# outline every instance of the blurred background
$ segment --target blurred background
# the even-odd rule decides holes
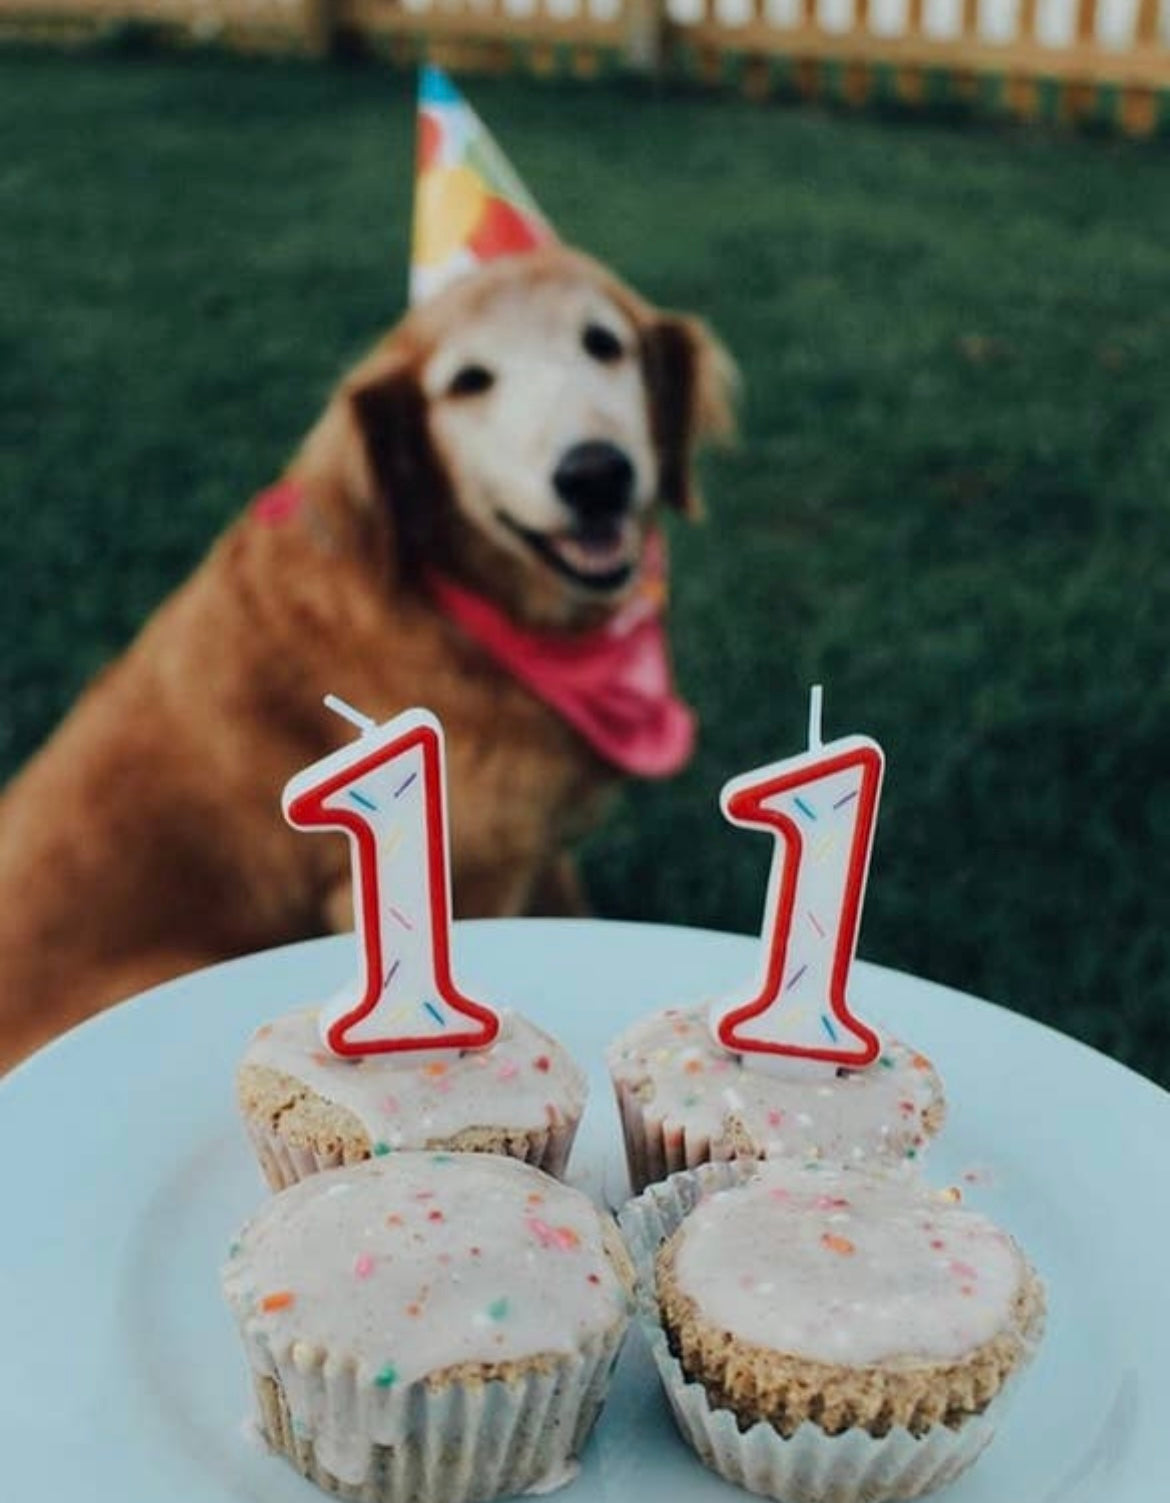
[[[724,824],[715,801],[724,778],[802,746],[810,681],[826,684],[825,734],[866,731],[884,744],[889,766],[860,946],[862,956],[961,987],[1047,1021],[1170,1084],[1170,155],[1164,142],[970,114],[971,89],[924,113],[787,104],[613,74],[594,78],[461,77],[461,83],[555,224],[657,302],[702,313],[734,351],[744,374],[741,442],[705,465],[709,521],[674,525],[674,642],[680,683],[703,717],[700,755],[681,779],[633,788],[585,856],[592,899],[601,915],[749,930],[758,928],[771,842]],[[0,455],[0,779],[9,776],[253,493],[271,481],[343,369],[403,310],[413,166],[414,75],[383,60],[359,64],[158,50],[119,28],[95,51],[0,49]],[[1152,129],[1162,106],[1144,92],[1133,119]]]

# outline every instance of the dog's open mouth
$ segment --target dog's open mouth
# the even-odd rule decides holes
[[[559,533],[543,533],[523,526],[503,511],[498,511],[498,518],[555,571],[577,584],[598,592],[617,589],[628,581],[636,566],[639,550],[639,531],[633,517],[593,522]]]

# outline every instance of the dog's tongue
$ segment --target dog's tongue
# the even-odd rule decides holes
[[[609,573],[630,561],[630,551],[626,537],[621,531],[615,529],[612,533],[585,535],[566,534],[550,539],[550,544],[562,560],[576,572],[587,575]]]

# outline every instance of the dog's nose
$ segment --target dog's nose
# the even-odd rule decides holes
[[[632,499],[634,469],[628,457],[613,443],[594,440],[575,444],[564,453],[553,474],[553,483],[558,494],[583,520],[612,519],[628,509]]]

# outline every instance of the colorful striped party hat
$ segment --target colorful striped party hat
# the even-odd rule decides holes
[[[413,304],[435,292],[459,276],[491,260],[555,242],[556,235],[481,120],[442,71],[427,64],[420,72],[417,161],[409,299]]]

